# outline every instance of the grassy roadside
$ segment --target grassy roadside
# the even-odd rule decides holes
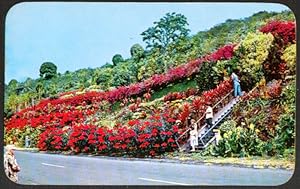
[[[295,166],[295,158],[293,157],[246,157],[242,158],[234,157],[220,157],[206,156],[202,156],[198,153],[190,153],[175,152],[171,153],[167,153],[161,156],[161,158],[171,159],[176,160],[183,161],[201,162],[207,165],[213,164],[222,165],[230,165],[242,167],[245,167],[261,169],[265,168],[274,169],[281,169],[294,170]]]

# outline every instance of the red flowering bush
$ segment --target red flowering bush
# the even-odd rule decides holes
[[[85,120],[100,110],[104,112],[102,104],[104,100],[112,104],[123,99],[127,99],[132,96],[137,96],[146,93],[144,97],[148,100],[151,98],[150,91],[156,88],[165,86],[168,84],[190,76],[201,71],[199,66],[202,62],[215,61],[219,59],[227,59],[231,57],[233,50],[232,46],[226,46],[211,54],[188,62],[188,63],[169,70],[166,74],[154,75],[150,78],[139,83],[135,83],[128,86],[121,86],[112,90],[104,92],[97,92],[93,91],[78,95],[74,91],[61,94],[60,96],[65,98],[51,99],[43,99],[36,105],[22,110],[16,113],[9,119],[5,120],[5,127],[6,131],[17,128],[23,130],[27,125],[34,128],[41,127],[45,130],[41,133],[38,144],[38,148],[42,150],[63,150],[70,149],[76,153],[83,152],[108,153],[110,152],[119,153],[124,153],[131,150],[135,156],[153,155],[176,149],[175,138],[178,133],[178,128],[173,127],[172,119],[160,118],[158,120],[156,114],[151,121],[144,121],[139,129],[134,122],[131,126],[136,129],[134,131],[121,125],[113,130],[102,130],[92,125],[85,125]],[[196,90],[189,90],[182,95],[176,93],[176,99],[196,94]],[[68,125],[72,131],[65,132],[61,128]],[[186,119],[187,112],[181,115],[182,120]],[[140,98],[136,104],[142,103]],[[138,108],[134,104],[133,111]],[[165,119],[162,123],[161,119]]]
[[[185,103],[181,111],[177,116],[180,121],[187,127],[186,122],[187,118],[190,116],[197,120],[198,119],[203,115],[204,115],[206,108],[206,102],[211,102],[212,106],[218,102],[222,98],[232,90],[232,81],[230,80],[225,80],[220,83],[217,87],[211,90],[203,92],[201,96],[197,97],[189,104],[190,103]],[[219,111],[215,109],[214,111]]]
[[[295,22],[291,22],[275,21],[271,21],[266,25],[261,28],[260,29],[261,32],[266,33],[272,33],[272,34],[282,45],[286,45],[289,43],[295,43],[295,36],[296,38],[295,31]]]
[[[39,139],[37,146],[40,150],[50,150],[59,151],[66,150],[68,149],[67,142],[67,133],[62,130],[62,128],[58,127],[50,127],[40,134]]]
[[[236,45],[234,44],[228,44],[230,45],[226,45],[220,48],[209,56],[208,59],[209,62],[213,61],[214,62],[218,61],[219,60],[226,60],[231,59],[234,53],[234,50],[233,50]]]
[[[193,95],[195,95],[199,92],[198,91],[197,89],[193,89],[191,88],[186,91],[184,92],[172,92],[168,93],[165,97],[164,95],[164,99],[165,103],[167,101],[171,101],[181,99],[183,99]]]
[[[284,50],[286,46],[290,44],[294,44],[296,42],[295,39],[296,35],[295,34],[295,22],[270,21],[267,25],[266,25],[261,28],[260,31],[264,33],[271,33],[274,37],[275,39],[273,43],[272,49],[270,49],[268,57],[265,61],[263,65],[264,70],[264,74],[267,80],[270,81],[273,79],[282,79],[284,76],[285,71],[287,68],[285,61],[281,59]]]
[[[203,92],[201,96],[201,97],[195,99],[192,103],[192,107],[195,112],[198,112],[198,114],[203,114],[205,110],[205,104],[206,102],[210,102],[213,105],[223,98],[226,94],[232,90],[232,81],[230,80],[227,80],[223,81],[215,88],[211,90]]]
[[[189,103],[184,103],[183,106],[182,111],[180,112],[178,116],[179,120],[183,123],[185,123],[191,112],[191,109]]]
[[[128,86],[121,86],[108,92],[97,92],[93,91],[67,98],[49,99],[40,100],[40,103],[35,106],[24,109],[17,113],[10,119],[5,122],[5,126],[7,130],[14,128],[18,128],[22,129],[25,125],[30,125],[34,127],[45,124],[49,122],[57,123],[60,118],[64,117],[60,125],[68,125],[75,122],[75,118],[78,124],[83,123],[84,117],[95,113],[101,106],[101,101],[107,101],[111,104],[134,95],[139,95],[150,90],[167,85],[167,84],[192,75],[200,71],[199,66],[202,62],[209,61],[215,61],[221,59],[228,59],[232,57],[234,45],[226,45],[215,52],[198,59],[190,61],[186,64],[181,65],[175,68],[171,69],[165,74],[155,75],[142,82],[132,84]],[[74,110],[77,106],[82,106],[83,110]],[[68,109],[71,113],[66,114],[56,112],[66,112]],[[74,92],[69,92],[62,95],[74,94]],[[94,110],[89,110],[91,106]],[[148,100],[151,96],[147,95]],[[137,107],[131,107],[134,109]]]
[[[131,120],[127,123],[130,127],[126,126],[110,129],[98,128],[93,125],[82,125],[74,126],[69,132],[65,132],[60,128],[48,127],[40,136],[38,147],[41,150],[70,150],[76,153],[93,153],[109,155],[126,155],[143,157],[148,155],[152,156],[163,153],[167,151],[174,151],[177,147],[175,141],[176,137],[178,137],[178,128],[175,124],[175,119],[171,118],[167,112],[161,115],[158,114],[154,115],[148,120],[142,122],[139,120]]]
[[[82,152],[94,152],[96,149],[96,143],[97,141],[95,133],[96,133],[96,126],[90,125],[78,125],[80,126],[75,126],[72,128],[73,130],[69,138],[68,145],[71,149],[77,153]]]

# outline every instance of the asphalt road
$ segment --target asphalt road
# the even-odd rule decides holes
[[[19,184],[32,185],[274,185],[279,185],[285,183],[291,178],[293,171],[273,169],[264,169],[242,168],[230,166],[204,165],[199,165],[175,163],[160,162],[133,160],[122,160],[110,158],[81,156],[71,156],[52,154],[35,153],[20,151],[15,151],[16,157],[21,169],[19,176]]]

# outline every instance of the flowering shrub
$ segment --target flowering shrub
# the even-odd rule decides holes
[[[84,117],[95,113],[101,106],[101,101],[107,101],[112,104],[119,100],[127,98],[134,95],[138,95],[145,92],[158,87],[161,87],[176,80],[188,77],[200,71],[198,66],[205,61],[214,61],[217,59],[229,59],[233,53],[233,49],[234,45],[226,45],[213,53],[189,62],[169,70],[166,74],[154,75],[150,78],[139,83],[135,83],[128,86],[121,86],[106,92],[99,92],[91,91],[68,98],[48,99],[41,100],[40,103],[35,106],[24,109],[17,113],[4,123],[7,130],[14,128],[22,128],[27,125],[31,125],[34,127],[45,124],[57,122],[59,119],[63,118],[63,122],[59,123],[67,125],[76,122],[80,124],[83,123]],[[83,106],[83,110],[76,110],[74,109],[79,106]],[[71,113],[57,113],[60,112],[64,112],[69,109]],[[92,106],[92,110],[88,110],[90,106]],[[72,92],[68,92],[67,94],[72,94]]]
[[[199,92],[198,91],[197,89],[193,89],[191,88],[186,91],[184,92],[172,92],[168,93],[165,97],[164,95],[164,99],[165,103],[167,101],[171,101],[181,99],[183,99],[193,95],[195,95]]]
[[[220,48],[215,52],[210,55],[208,59],[210,61],[217,62],[215,61],[222,60],[227,60],[231,58],[232,58],[232,57],[234,53],[234,47],[237,45],[233,44],[229,44],[231,45],[226,45]]]
[[[199,115],[203,115],[205,111],[206,107],[205,103],[207,102],[211,102],[212,105],[216,103],[223,98],[226,94],[232,90],[232,81],[230,80],[227,80],[223,81],[215,88],[211,90],[203,92],[201,96],[192,101],[192,109],[196,112],[197,112],[199,119]]]
[[[40,136],[38,147],[41,150],[70,150],[76,153],[84,152],[85,153],[91,153],[115,155],[122,155],[126,154],[132,156],[145,156],[150,155],[152,156],[163,153],[167,151],[174,151],[177,147],[175,141],[175,137],[178,137],[178,128],[175,124],[175,120],[170,117],[168,113],[164,113],[161,115],[157,114],[153,116],[148,120],[143,121],[135,120],[128,121],[128,126],[119,127],[114,129],[99,128],[93,125],[81,125],[75,126],[68,132],[64,133],[62,129],[50,127],[45,130]]]
[[[261,32],[266,33],[270,33],[277,39],[281,46],[286,45],[289,43],[295,43],[295,36],[296,38],[295,31],[295,22],[289,22],[275,21],[271,21],[266,25],[261,28],[260,29]]]
[[[50,127],[40,134],[39,139],[37,146],[40,150],[53,150],[57,151],[62,150],[66,150],[68,149],[67,144],[67,133],[64,132],[61,128],[57,127]]]
[[[296,23],[292,22],[272,21],[260,29],[261,32],[266,33],[271,33],[274,37],[273,47],[270,49],[268,57],[264,63],[263,65],[264,69],[264,73],[267,80],[278,79],[283,79],[285,72],[286,68],[286,64],[285,60],[281,58],[283,54],[284,48],[290,44],[294,44],[295,42],[295,24]]]
[[[206,109],[206,102],[211,102],[212,105],[216,104],[222,98],[232,90],[232,81],[230,80],[225,80],[220,83],[217,87],[211,90],[203,92],[202,95],[196,98],[190,103],[186,102],[182,107],[182,110],[177,116],[182,123],[186,126],[186,121],[189,116],[191,116],[196,120],[198,120],[205,113]],[[214,111],[218,111],[216,108]]]
[[[182,123],[186,123],[185,122],[189,116],[191,112],[191,109],[189,103],[184,103],[182,107],[182,110],[179,114],[179,119]]]

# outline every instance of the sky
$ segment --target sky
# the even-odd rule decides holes
[[[188,28],[191,30],[190,35],[196,34],[197,32],[206,30],[229,19],[238,19],[247,17],[260,11],[270,11],[279,12],[290,9],[284,5],[272,3],[123,3],[119,3],[47,2],[26,2],[14,5],[8,12],[6,16],[5,29],[5,81],[6,85],[11,79],[17,79],[20,83],[29,77],[35,79],[39,77],[39,68],[43,62],[52,62],[57,65],[59,73],[65,73],[66,70],[73,71],[83,68],[94,68],[99,67],[107,62],[111,63],[112,57],[116,54],[120,54],[125,58],[130,58],[130,49],[133,44],[138,43],[145,47],[146,44],[142,41],[141,33],[150,27],[167,13],[172,12],[180,13],[186,16],[189,24]]]

